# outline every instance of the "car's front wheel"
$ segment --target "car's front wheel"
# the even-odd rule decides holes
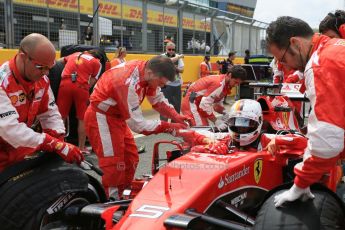
[[[291,230],[328,230],[345,229],[345,215],[343,205],[339,199],[329,191],[325,189],[323,190],[312,190],[312,192],[316,198],[305,201],[298,200],[293,202],[286,202],[282,207],[276,208],[273,201],[275,196],[287,190],[280,190],[272,194],[263,204],[257,215],[254,230],[284,230],[282,229]]]

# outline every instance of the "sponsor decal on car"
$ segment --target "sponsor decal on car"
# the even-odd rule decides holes
[[[221,189],[225,184],[225,183],[222,177],[221,176],[219,183],[218,184],[218,188]]]
[[[245,192],[241,194],[231,200],[231,204],[235,206],[236,207],[237,207],[243,204],[245,199],[247,198],[247,192]]]
[[[250,168],[251,167],[247,167],[244,165],[242,170],[236,172],[232,174],[230,174],[226,173],[224,176],[224,180],[222,176],[218,184],[218,188],[220,189],[234,182],[248,174],[249,174]]]
[[[260,179],[262,174],[263,164],[263,160],[261,159],[256,159],[254,163],[254,178],[256,183],[258,184],[260,181]]]

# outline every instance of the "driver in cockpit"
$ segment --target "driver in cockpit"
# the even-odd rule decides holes
[[[235,102],[230,109],[229,113],[222,118],[228,126],[228,132],[216,133],[210,131],[184,130],[180,130],[175,135],[183,138],[185,142],[189,143],[192,148],[191,151],[221,154],[227,154],[229,150],[229,145],[239,150],[252,151],[257,151],[266,150],[273,155],[279,151],[286,149],[290,150],[295,149],[303,150],[306,147],[307,139],[301,134],[293,132],[279,132],[276,134],[267,134],[262,131],[263,119],[262,109],[260,103],[254,100],[248,99],[243,99]]]

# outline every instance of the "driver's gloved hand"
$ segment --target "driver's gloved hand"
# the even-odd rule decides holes
[[[220,141],[216,141],[216,142],[209,144],[209,149],[211,154],[212,153],[219,155],[226,155],[228,152],[228,148],[226,144],[225,143]]]
[[[226,123],[223,119],[219,118],[215,121],[215,125],[217,129],[221,131],[226,130],[228,125]]]
[[[302,197],[304,200],[309,199],[314,199],[315,196],[311,193],[310,188],[311,187],[308,187],[304,189],[300,188],[294,184],[289,190],[282,193],[274,197],[274,203],[276,207],[279,207],[286,202],[289,201],[289,202],[294,201]]]
[[[50,134],[45,134],[45,137],[43,143],[39,146],[39,150],[50,152],[54,152],[61,156],[66,162],[71,163],[75,163],[73,162],[80,164],[80,162],[84,160],[84,157],[82,153],[79,148],[71,144],[67,143],[49,135]]]

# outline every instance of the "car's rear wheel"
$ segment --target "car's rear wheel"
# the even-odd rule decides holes
[[[286,190],[280,190],[280,191],[273,193],[264,203],[259,211],[255,221],[255,230],[281,230],[285,229],[290,230],[328,230],[345,229],[345,216],[343,207],[341,201],[327,190],[312,190],[312,192],[315,196],[315,199],[311,199],[304,202],[299,200],[292,202],[287,202],[282,206],[284,207],[276,208],[273,201],[275,196]]]

